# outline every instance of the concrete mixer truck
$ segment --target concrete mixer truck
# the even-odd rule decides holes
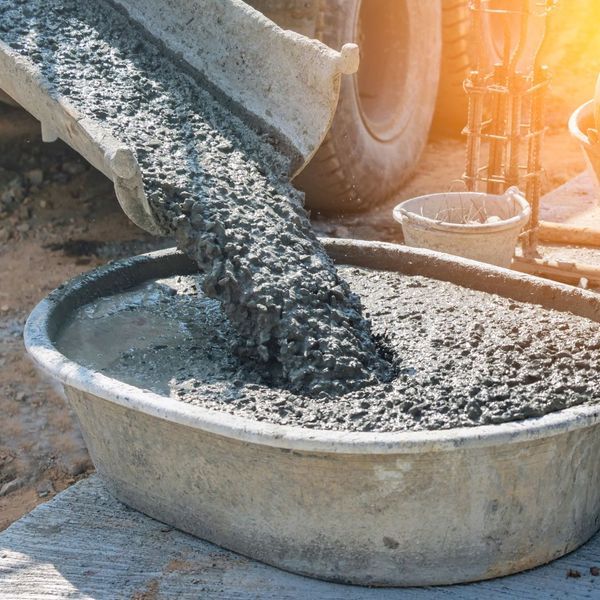
[[[260,59],[258,52],[268,52],[270,61],[280,62],[275,53],[291,55],[288,45],[275,46],[251,24],[256,22],[251,6],[279,26],[337,50],[350,41],[360,48],[360,65],[356,73],[340,78],[339,103],[327,134],[309,162],[296,177],[296,185],[304,190],[308,207],[314,211],[327,213],[354,212],[368,209],[390,197],[413,171],[427,140],[433,120],[436,129],[458,135],[466,121],[467,104],[462,85],[468,66],[469,0],[268,0],[228,1],[220,4],[197,0],[175,3],[170,0],[146,0],[126,4],[132,19],[141,19],[143,27],[153,29],[147,22],[168,22],[173,34],[162,40],[166,51],[180,55],[197,70],[205,70],[205,64],[186,57],[183,48],[193,48],[195,57],[213,54],[212,44],[221,44],[219,36],[193,40],[197,21],[204,21],[217,28],[234,13],[241,15],[235,26],[220,34],[236,38],[222,41],[248,55],[248,49]],[[29,91],[15,81],[21,74],[7,50],[5,69],[0,79],[0,99],[10,93],[44,124],[55,119],[58,108],[42,99],[34,102]],[[228,95],[238,95],[237,101],[248,106],[248,94],[232,88],[255,85],[264,74],[254,65],[257,75],[254,81],[237,79],[235,66],[230,74],[231,64],[221,62],[208,79],[217,77],[216,70],[222,68]],[[265,105],[271,103],[275,95],[290,94],[289,89],[277,83],[260,88]],[[306,67],[305,80],[312,78],[310,59],[295,51],[293,69]],[[300,95],[285,100],[290,105],[315,102],[309,92]],[[112,178],[112,172],[83,152],[89,161]],[[70,132],[52,131],[73,146]],[[281,129],[282,122],[290,117],[281,110],[275,127]],[[321,130],[320,116],[307,127]],[[227,19],[212,18],[220,11],[227,11]],[[47,116],[39,111],[41,104],[47,108]],[[278,110],[277,102],[267,112]],[[261,118],[269,122],[271,118],[262,113]],[[157,30],[150,33],[161,37]]]

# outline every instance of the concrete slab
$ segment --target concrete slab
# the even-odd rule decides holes
[[[107,600],[119,599],[156,600],[163,598],[233,600],[261,599],[296,600],[309,598],[327,600],[479,599],[600,598],[600,576],[591,576],[590,567],[600,566],[600,534],[577,551],[544,567],[523,574],[475,584],[424,589],[372,589],[332,584],[290,574],[232,553],[178,531],[128,508],[110,496],[96,475],[73,486],[15,523],[0,535],[0,598],[15,600],[54,599],[82,599]]]
[[[569,224],[574,226],[600,229],[600,190],[591,171],[587,171],[545,195],[542,199],[540,209],[540,218],[546,221]],[[583,263],[600,267],[600,247],[586,247],[571,245],[559,245],[543,243],[539,246],[538,250],[543,257],[550,260]]]
[[[545,195],[541,200],[540,217],[543,220],[574,225],[600,228],[600,191],[597,186],[592,171],[586,171]]]

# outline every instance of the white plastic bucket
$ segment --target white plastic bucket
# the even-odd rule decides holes
[[[503,196],[474,192],[451,192],[426,195],[407,200],[396,206],[393,213],[395,220],[401,223],[406,245],[414,247],[422,247],[503,267],[510,267],[516,244],[520,233],[530,218],[530,207],[526,199],[516,187],[510,187]]]

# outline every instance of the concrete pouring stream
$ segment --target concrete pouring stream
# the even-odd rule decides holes
[[[196,260],[206,276],[202,286],[207,295],[218,299],[243,340],[235,350],[249,360],[260,360],[271,379],[315,394],[343,392],[348,380],[359,386],[386,377],[387,365],[378,355],[358,303],[319,244],[303,207],[302,195],[288,183],[293,159],[272,146],[272,138],[259,136],[202,85],[165,58],[164,51],[147,40],[127,18],[103,2],[89,4],[66,0],[0,3],[0,35],[6,43],[36,63],[60,95],[74,100],[88,113],[132,143],[143,172],[145,190],[159,221],[177,236],[180,248]]]
[[[59,95],[74,100],[99,122],[130,142],[142,169],[145,190],[159,222],[175,234],[180,248],[198,263],[202,277],[161,281],[84,308],[62,335],[63,353],[85,363],[92,355],[111,376],[168,394],[181,400],[266,421],[317,428],[362,431],[433,429],[502,422],[540,415],[597,399],[594,377],[600,357],[600,330],[595,322],[428,279],[345,267],[337,271],[312,231],[300,194],[288,183],[294,160],[272,137],[258,134],[222,99],[217,99],[199,79],[183,72],[121,14],[105,2],[82,3],[71,0],[0,0],[0,37],[15,50],[36,63]],[[93,345],[100,339],[113,341],[104,352]],[[130,346],[132,337],[141,343],[134,351],[119,344]]]

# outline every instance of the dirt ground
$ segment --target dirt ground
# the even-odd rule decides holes
[[[62,143],[42,144],[38,123],[20,109],[0,107],[0,522],[0,530],[92,470],[78,427],[59,390],[35,369],[24,353],[21,336],[24,321],[35,304],[56,286],[75,275],[113,259],[143,252],[170,242],[153,239],[129,222],[118,206],[111,184]],[[592,13],[600,18],[600,8],[594,6],[595,0],[563,0],[547,52],[547,61],[555,74],[547,118],[549,128],[544,151],[544,191],[552,190],[586,169],[581,152],[565,128],[570,112],[592,96],[595,80],[600,68],[600,36],[595,35],[597,19],[589,18]],[[385,205],[360,216],[345,215],[338,218],[314,218],[318,232],[334,236],[400,241],[399,226],[391,219],[391,209],[399,200],[428,192],[445,191],[455,186],[464,168],[464,140],[432,137],[414,177]]]

